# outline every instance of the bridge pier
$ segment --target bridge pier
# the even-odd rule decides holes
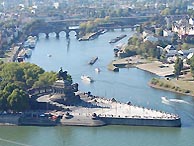
[[[49,36],[49,33],[46,33],[46,37],[48,40]]]
[[[59,39],[60,35],[59,36],[59,32],[56,32],[56,38]]]
[[[66,31],[66,38],[69,38],[70,34],[69,36],[69,31]]]
[[[78,40],[79,36],[79,31],[75,31],[76,33],[76,35],[75,35]]]

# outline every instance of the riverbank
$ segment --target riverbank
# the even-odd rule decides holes
[[[184,73],[187,73],[185,74],[180,76],[178,81],[176,78],[167,78],[169,77],[174,75],[173,70],[174,72],[174,64],[163,64],[162,62],[158,61],[151,61],[144,59],[139,56],[132,56],[134,57],[129,57],[121,59],[114,61],[112,63],[114,66],[122,68],[123,67],[135,67],[142,70],[155,74],[161,77],[166,77],[166,78],[154,79],[155,81],[153,84],[151,80],[148,84],[152,87],[158,89],[169,91],[181,94],[190,96],[194,96],[194,90],[193,85],[194,87],[194,81],[189,71]]]
[[[6,51],[5,56],[6,57],[0,59],[4,62],[15,62],[16,59],[19,52],[20,52],[21,48],[20,46],[14,46],[14,47],[9,49],[9,50]]]
[[[189,76],[191,75],[184,75],[180,77],[179,80],[178,80],[174,78],[173,79],[167,78],[168,79],[163,78],[157,79],[156,78],[152,79],[148,84],[150,84],[148,85],[154,88],[164,90],[173,92],[185,95],[192,96],[194,97],[194,80]]]
[[[123,67],[135,67],[145,71],[147,71],[151,73],[156,74],[156,75],[164,77],[171,76],[175,73],[173,73],[174,69],[174,65],[172,64],[163,64],[162,62],[158,61],[152,61],[145,59],[138,55],[134,56],[133,56],[120,59],[114,60],[112,63],[114,66],[122,68]]]
[[[53,104],[61,107],[64,110],[58,111],[32,112],[25,113],[13,121],[12,117],[8,119],[4,115],[0,117],[0,123],[4,123],[16,123],[16,125],[27,125],[31,126],[33,125],[38,126],[36,125],[43,126],[55,126],[59,125],[64,126],[93,126],[116,125],[140,126],[148,126],[171,127],[181,127],[181,121],[179,116],[171,113],[168,113],[134,105],[129,102],[127,103],[122,103],[117,101],[113,98],[111,99],[107,99],[103,97],[94,96],[88,93],[77,92],[76,95],[80,97],[81,102],[74,105],[68,105],[60,104],[51,100],[55,94],[51,96],[49,95],[44,95],[38,98],[42,102],[48,102],[49,104]]]

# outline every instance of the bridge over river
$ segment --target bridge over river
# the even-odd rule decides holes
[[[66,19],[64,20],[42,20],[32,26],[31,30],[30,30],[29,34],[34,36],[38,36],[39,33],[45,33],[47,38],[49,37],[49,33],[53,33],[54,32],[56,33],[56,37],[58,38],[60,37],[59,33],[63,31],[64,32],[66,33],[66,37],[69,37],[69,33],[72,31],[74,31],[75,32],[77,37],[79,37],[80,29],[79,27],[80,23],[90,21],[94,19]],[[109,23],[102,25],[99,26],[98,29],[105,29],[109,30],[120,29],[131,28],[133,29],[137,27],[138,25],[135,24],[141,23],[150,18],[152,17],[150,16],[140,16],[138,17],[124,17],[110,18],[110,23]]]

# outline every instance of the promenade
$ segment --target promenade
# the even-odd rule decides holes
[[[133,105],[130,103],[123,103],[119,102],[114,99],[107,99],[102,97],[98,97],[90,95],[90,96],[86,93],[77,92],[79,93],[75,93],[80,96],[83,102],[73,106],[67,106],[58,104],[59,107],[60,106],[64,108],[64,111],[60,111],[52,113],[52,114],[59,115],[63,115],[61,120],[60,121],[60,125],[64,125],[87,126],[95,126],[112,125],[110,124],[117,125],[135,125],[144,126],[142,125],[149,126],[180,126],[180,117],[176,115],[164,112],[137,106]],[[38,101],[45,102],[49,102],[49,103],[57,105],[57,103],[53,103],[55,102],[49,100],[49,98],[53,98],[54,97],[48,95],[44,95],[38,99]]]

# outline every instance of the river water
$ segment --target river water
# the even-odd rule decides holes
[[[123,68],[117,73],[108,71],[107,66],[114,58],[113,49],[116,44],[122,43],[126,43],[128,38],[134,33],[130,30],[123,31],[119,30],[114,30],[116,31],[106,33],[91,41],[77,41],[72,31],[69,39],[65,39],[65,34],[62,32],[59,39],[55,39],[55,34],[50,34],[50,39],[45,39],[45,35],[41,34],[36,47],[32,53],[32,57],[28,61],[36,64],[48,71],[58,71],[61,67],[73,76],[73,81],[79,83],[79,89],[82,91],[91,91],[93,95],[104,96],[108,98],[114,98],[119,101],[124,102],[131,101],[133,104],[173,113],[180,115],[182,122],[182,128],[146,127],[120,126],[92,127],[76,127],[72,126],[62,127],[0,127],[0,146],[13,146],[23,144],[33,146],[116,146],[126,146],[130,145],[137,146],[169,146],[173,145],[180,146],[190,146],[194,144],[194,98],[152,88],[147,85],[148,81],[152,78],[157,76],[150,73],[134,68]],[[115,44],[109,44],[108,41],[113,38],[122,34],[127,34],[127,37]],[[92,84],[85,83],[80,79],[81,75],[89,75],[95,80]],[[97,62],[92,66],[87,63],[95,56],[99,56]],[[168,102],[163,102],[161,98],[163,96],[167,97]],[[100,68],[101,72],[96,74],[95,70],[96,67]]]

